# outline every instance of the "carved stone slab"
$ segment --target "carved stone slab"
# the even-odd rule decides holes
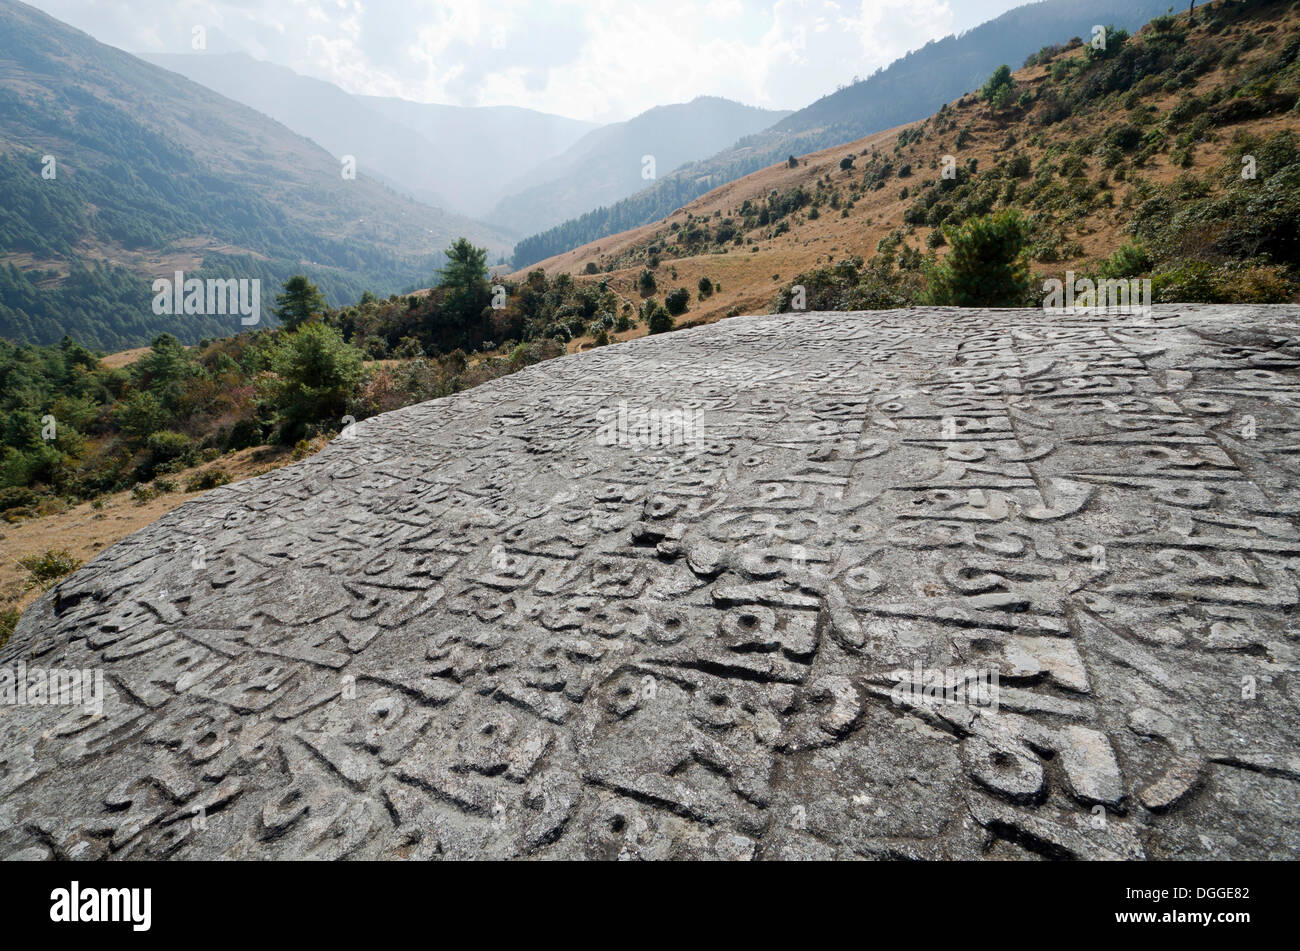
[[[310,460],[206,494],[108,550],[33,606],[0,656],[0,668],[47,685],[53,671],[102,673],[102,704],[0,703],[0,858],[738,858],[864,857],[1295,858],[1300,850],[1300,621],[1300,311],[1294,308],[1188,306],[1121,316],[951,309],[739,318],[550,362],[474,390],[365,421]]]

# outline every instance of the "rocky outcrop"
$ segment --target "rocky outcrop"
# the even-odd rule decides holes
[[[0,856],[41,858],[696,857],[1295,857],[1300,846],[1300,695],[1295,624],[1300,543],[1300,312],[1294,308],[1184,307],[1123,316],[948,310],[739,318],[558,360],[461,394],[367,420],[303,463],[208,493],[105,552],[30,609],[0,659],[13,699],[0,706]]]

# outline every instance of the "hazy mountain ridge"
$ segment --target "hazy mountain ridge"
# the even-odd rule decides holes
[[[448,156],[440,172],[446,177],[441,189],[465,212],[483,219],[507,191],[510,182],[531,167],[563,152],[583,136],[600,128],[599,124],[512,106],[465,107],[415,102],[396,98],[360,96],[356,99],[375,111],[403,125],[435,144],[449,143],[451,147],[440,150]],[[524,233],[505,217],[496,223],[517,233]]]
[[[360,169],[422,201],[466,215],[481,216],[503,195],[502,183],[519,174],[521,161],[539,162],[561,151],[596,124],[514,107],[466,107],[419,103],[400,99],[351,94],[333,84],[242,53],[199,53],[185,54],[152,54],[141,57],[254,109],[319,144],[335,156],[354,155]],[[521,140],[529,142],[529,150],[521,153],[510,145]]]
[[[52,341],[71,331],[88,343],[108,347],[139,344],[164,328],[189,341],[206,334],[238,332],[239,320],[228,317],[159,317],[150,311],[151,280],[183,268],[189,276],[225,276],[269,281],[267,303],[282,279],[306,267],[334,303],[355,300],[364,289],[387,293],[428,277],[448,243],[463,234],[491,247],[504,247],[503,237],[485,226],[418,204],[367,177],[364,168],[354,181],[342,178],[339,161],[315,144],[243,105],[89,37],[25,4],[2,0],[0,12],[0,187],[6,199],[0,212],[0,306],[0,334],[18,340]],[[54,156],[53,179],[42,177],[44,155]]]
[[[790,112],[755,108],[722,98],[701,96],[687,103],[658,106],[624,122],[614,123],[590,132],[563,153],[539,165],[507,186],[509,195],[500,201],[486,220],[515,228],[524,233],[534,232],[625,197],[643,188],[647,174],[656,177],[716,151],[739,138],[764,128]],[[652,158],[655,167],[646,168],[645,156]]]

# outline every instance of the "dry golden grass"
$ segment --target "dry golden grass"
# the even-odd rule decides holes
[[[734,309],[741,313],[770,313],[780,287],[805,270],[854,254],[870,259],[880,239],[901,226],[911,200],[898,197],[905,186],[913,193],[924,179],[939,176],[930,166],[946,154],[956,155],[961,164],[974,157],[982,170],[1013,154],[1024,154],[1036,165],[1050,146],[1103,130],[1074,117],[1046,128],[1031,125],[1020,114],[995,115],[971,93],[949,105],[959,128],[969,125],[972,138],[959,152],[955,147],[956,129],[905,147],[895,161],[911,163],[914,175],[856,197],[847,218],[828,208],[811,221],[801,213],[788,217],[789,232],[751,245],[686,257],[663,255],[656,271],[657,298],[684,285],[693,295],[689,311],[677,319],[678,325],[715,322]],[[827,173],[838,186],[861,178],[862,153],[892,157],[897,135],[918,122],[803,156],[795,169],[782,162],[717,188],[661,220],[587,244],[517,271],[512,277],[519,280],[533,269],[568,273],[582,281],[608,280],[611,288],[630,301],[641,301],[635,286],[642,264],[604,272],[604,261],[667,239],[672,223],[685,224],[688,213],[703,219],[734,214],[746,199],[760,200],[773,190],[785,191],[800,185],[811,187]],[[1110,181],[1115,206],[1099,206],[1066,237],[1082,246],[1082,255],[1037,267],[1059,273],[1105,256],[1126,241],[1129,215],[1121,206],[1133,183]],[[1238,123],[1219,133],[1216,140],[1198,145],[1190,169],[1174,165],[1168,152],[1158,154],[1130,175],[1160,184],[1187,172],[1201,174],[1223,162],[1232,138],[1238,131],[1266,135],[1284,127],[1300,130],[1300,121],[1292,114]],[[1244,55],[1236,66],[1203,74],[1190,91],[1202,93],[1275,51],[1271,42]],[[1018,84],[1036,87],[1047,81],[1047,68],[1037,65],[1014,72]],[[1300,32],[1300,16],[1291,12],[1277,20],[1279,39]],[[703,302],[697,299],[697,281],[705,275],[724,289]],[[1164,113],[1183,93],[1147,96],[1142,100]],[[908,242],[924,250],[930,227],[915,227]],[[858,168],[841,171],[838,163],[847,156],[858,158]],[[568,345],[572,352],[590,347],[590,338],[579,338]],[[1012,150],[1001,149],[1009,131],[1019,140]],[[1089,162],[1089,177],[1096,178],[1102,171],[1095,159]],[[1028,146],[1027,139],[1042,131],[1042,146]],[[645,335],[642,325],[616,339]],[[590,262],[601,271],[594,276],[583,273]],[[1057,58],[1085,55],[1081,48]]]
[[[30,575],[19,563],[21,559],[50,550],[66,550],[77,559],[87,562],[109,546],[151,523],[180,505],[204,493],[185,491],[186,482],[192,475],[215,469],[223,470],[234,483],[293,462],[289,448],[256,447],[229,454],[209,463],[166,476],[177,483],[177,491],[162,494],[146,502],[137,502],[127,490],[102,497],[100,509],[85,501],[57,513],[13,523],[0,522],[0,608],[25,608],[40,596],[42,590],[29,584]],[[312,447],[317,451],[325,442],[320,439]]]

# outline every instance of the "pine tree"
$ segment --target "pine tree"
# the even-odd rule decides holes
[[[971,219],[958,229],[945,230],[952,247],[950,253],[931,273],[929,296],[933,304],[969,307],[1012,307],[1025,305],[1030,291],[1029,268],[1025,251],[1028,238],[1028,224],[1017,211],[1009,209],[992,215]]]
[[[284,285],[284,291],[275,298],[276,307],[271,311],[287,329],[294,330],[325,309],[325,301],[323,296],[305,275],[294,275]]]

